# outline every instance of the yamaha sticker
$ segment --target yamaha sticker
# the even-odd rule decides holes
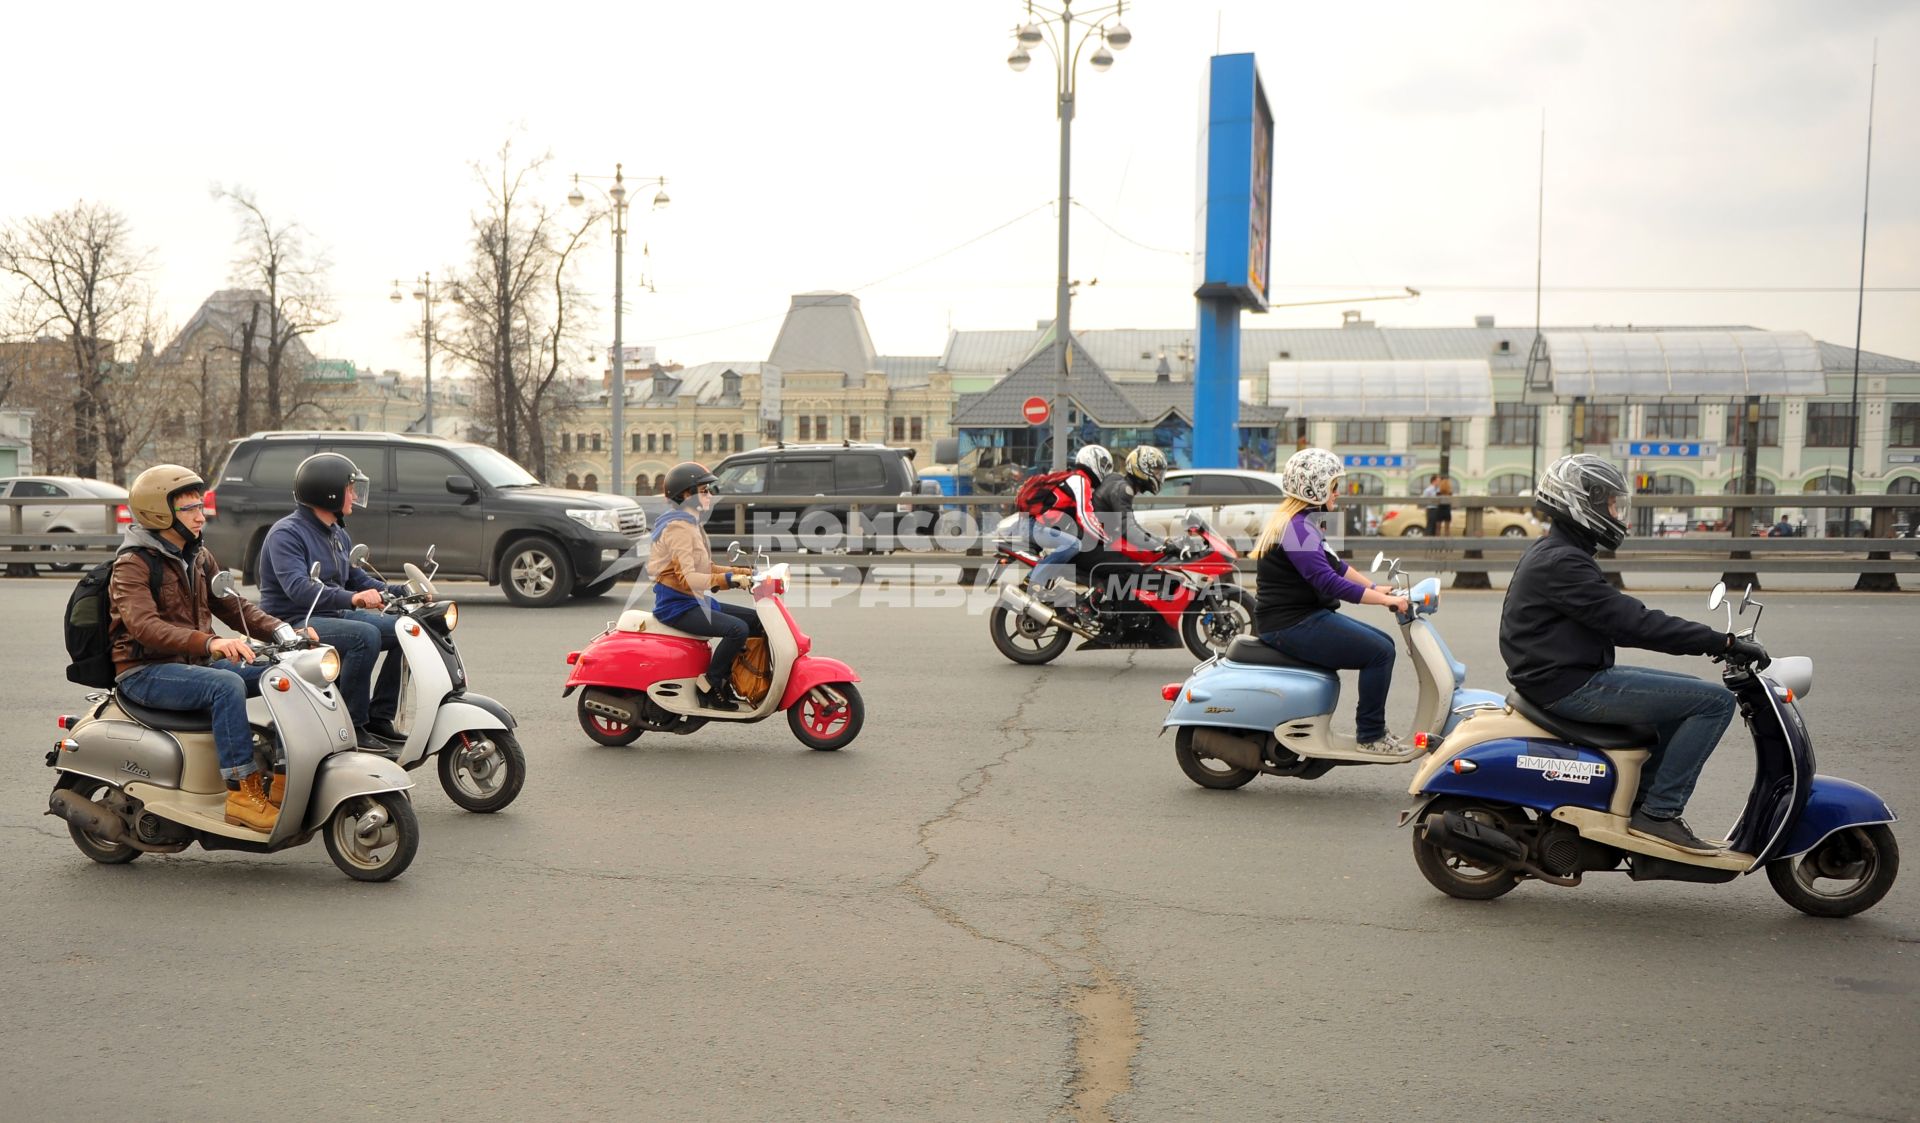
[[[1516,767],[1523,770],[1539,771],[1547,781],[1558,781],[1588,785],[1595,777],[1604,778],[1607,773],[1607,765],[1600,762],[1572,760],[1523,755],[1517,758]]]

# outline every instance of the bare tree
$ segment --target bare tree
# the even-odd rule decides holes
[[[478,419],[494,428],[496,446],[544,478],[549,468],[545,430],[567,404],[560,390],[566,373],[580,362],[586,347],[581,326],[586,303],[573,279],[575,254],[587,231],[605,215],[593,213],[578,228],[568,227],[552,200],[556,194],[544,175],[549,156],[518,162],[510,141],[500,148],[494,163],[475,170],[486,191],[485,207],[473,215],[468,263],[455,277],[464,299],[457,305],[454,330],[439,338],[445,351],[476,374]]]
[[[309,247],[306,232],[296,223],[276,224],[246,188],[214,188],[214,197],[228,203],[238,223],[234,280],[244,288],[259,294],[242,341],[236,426],[240,432],[249,432],[257,395],[261,422],[266,428],[279,428],[313,402],[306,380],[304,337],[336,320],[324,278],[330,265],[324,254]],[[262,369],[263,392],[256,395],[251,381],[256,361]]]
[[[128,412],[114,394],[124,381],[115,378],[115,348],[121,342],[138,336],[146,296],[147,254],[134,248],[127,218],[109,206],[81,201],[70,209],[12,223],[0,232],[0,271],[17,282],[16,308],[34,335],[63,334],[71,361],[71,384],[63,395],[53,386],[43,388],[48,395],[65,399],[52,404],[64,423],[55,428],[67,442],[65,460],[74,473],[98,476],[103,438],[111,448],[124,448]],[[124,474],[124,464],[115,464],[116,479]]]

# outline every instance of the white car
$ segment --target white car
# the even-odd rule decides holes
[[[118,533],[130,520],[125,503],[128,493],[126,489],[105,481],[68,476],[32,476],[0,479],[0,497],[18,499],[108,498],[122,501],[115,505],[47,503],[37,503],[21,507],[21,533],[31,535],[71,533],[94,535]],[[73,572],[81,567],[75,563],[51,565],[56,572]]]
[[[1136,498],[1135,517],[1145,530],[1163,537],[1183,536],[1191,520],[1198,517],[1242,551],[1257,538],[1264,523],[1283,498],[1280,474],[1248,470],[1218,469],[1168,471],[1159,495],[1142,494]],[[1220,506],[1148,505],[1155,500],[1180,499],[1192,495],[1226,500]],[[1015,538],[1018,516],[1008,516],[995,528],[995,536],[1004,542]],[[1243,502],[1233,502],[1236,496],[1248,497]]]

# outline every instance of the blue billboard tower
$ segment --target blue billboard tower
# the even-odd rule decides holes
[[[1252,53],[1215,55],[1210,61],[1207,108],[1199,148],[1203,184],[1197,212],[1198,270],[1193,466],[1230,469],[1239,466],[1240,313],[1245,309],[1264,313],[1268,307],[1271,230],[1273,120]]]

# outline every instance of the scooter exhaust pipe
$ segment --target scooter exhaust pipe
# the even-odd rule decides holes
[[[1428,840],[1438,847],[1477,861],[1504,867],[1555,885],[1571,887],[1580,884],[1580,877],[1555,875],[1540,867],[1530,859],[1527,847],[1506,833],[1453,811],[1427,816],[1420,828]]]
[[[47,814],[59,817],[95,837],[114,843],[127,843],[131,841],[128,837],[124,820],[102,805],[71,790],[62,789],[51,794]]]
[[[1475,860],[1511,867],[1529,866],[1527,850],[1522,844],[1503,832],[1468,818],[1458,812],[1449,811],[1425,819],[1422,828],[1428,840],[1436,846]]]
[[[583,694],[582,706],[591,713],[628,725],[636,725],[638,716],[630,700],[610,692],[589,687]]]

